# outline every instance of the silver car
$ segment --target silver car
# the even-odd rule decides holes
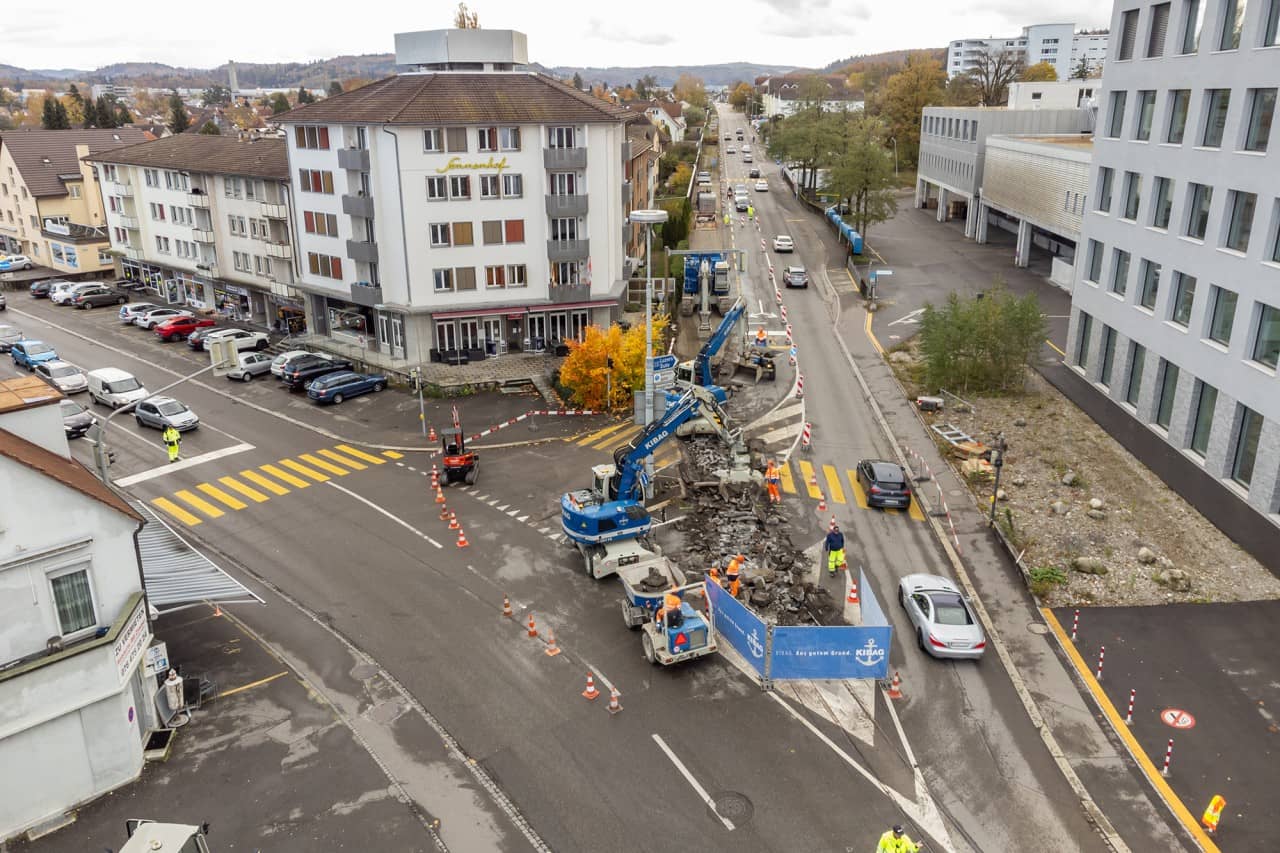
[[[274,360],[272,356],[264,353],[257,352],[239,353],[237,365],[226,373],[228,378],[245,382],[249,382],[254,378],[271,372]]]
[[[24,339],[24,336],[21,330],[13,326],[7,325],[0,325],[0,353],[8,352],[11,348],[13,344]]]
[[[953,581],[941,576],[926,574],[912,574],[902,578],[899,583],[899,600],[912,624],[918,643],[922,650],[937,658],[958,659],[977,659],[982,657],[986,646],[986,638],[970,604]]]
[[[72,394],[86,391],[88,387],[87,375],[84,370],[69,362],[57,360],[38,363],[33,370],[35,375],[65,394]]]
[[[168,396],[152,396],[138,403],[134,411],[136,420],[139,426],[148,426],[163,430],[171,425],[180,432],[198,428],[200,418],[184,403]]]
[[[285,364],[294,357],[311,354],[308,350],[290,350],[279,354],[273,359],[270,369],[271,374],[278,378],[282,378]]]
[[[121,322],[127,324],[132,324],[137,317],[147,312],[162,307],[154,303],[144,302],[135,302],[124,305],[119,309],[118,316]]]

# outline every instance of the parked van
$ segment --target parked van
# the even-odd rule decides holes
[[[150,393],[137,378],[122,369],[109,367],[89,371],[87,375],[89,395],[94,402],[116,408],[136,403],[148,397]]]

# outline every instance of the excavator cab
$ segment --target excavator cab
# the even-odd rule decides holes
[[[478,454],[467,450],[465,437],[460,427],[445,428],[441,433],[443,479],[446,484],[458,482],[464,482],[469,485],[474,484],[478,477]]]

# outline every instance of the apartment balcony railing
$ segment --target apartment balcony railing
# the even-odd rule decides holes
[[[591,298],[591,289],[589,284],[574,284],[564,285],[552,284],[549,288],[549,299],[554,304],[563,304],[587,301]]]
[[[585,260],[589,254],[589,243],[588,239],[560,240],[548,240],[548,257],[551,262],[556,262]]]
[[[133,197],[133,189],[131,183],[127,182],[112,182],[110,190],[111,194],[122,197]]]
[[[581,216],[586,214],[588,209],[588,195],[569,195],[551,194],[546,196],[546,211],[549,216],[555,218]]]
[[[382,303],[382,290],[380,286],[374,286],[364,282],[357,282],[350,285],[350,301],[355,304],[371,308]]]
[[[371,196],[346,194],[342,198],[342,209],[345,214],[370,219],[374,217],[374,205]]]
[[[200,209],[209,209],[210,205],[209,196],[205,193],[189,193],[187,196],[187,202],[190,207]]]
[[[372,241],[356,240],[348,240],[346,243],[347,256],[354,261],[368,263],[377,263],[378,259],[378,252],[376,243]]]
[[[267,202],[263,202],[260,207],[261,212],[263,216],[269,219],[284,220],[288,219],[287,206],[283,204]]]
[[[339,167],[346,170],[366,172],[370,170],[370,157],[368,149],[344,148],[337,151]]]
[[[292,256],[292,249],[291,244],[284,242],[268,242],[266,248],[268,257],[284,260],[289,260]]]
[[[587,149],[583,146],[573,148],[544,148],[544,165],[547,170],[570,170],[587,168]]]
[[[215,234],[213,230],[196,228],[192,228],[192,238],[195,242],[209,244],[215,244]]]

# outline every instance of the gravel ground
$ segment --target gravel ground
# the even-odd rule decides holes
[[[1002,529],[1017,548],[1026,550],[1022,561],[1031,574],[1033,590],[1045,605],[1145,605],[1178,602],[1225,602],[1280,598],[1280,580],[1234,543],[1037,374],[1029,372],[1024,396],[1011,397],[966,397],[974,411],[963,413],[949,400],[946,412],[924,416],[932,422],[951,423],[987,444],[1002,429],[1007,443],[998,514]],[[896,371],[908,388],[912,387],[905,350],[890,355]],[[969,482],[982,506],[988,506],[992,485],[990,479]]]

